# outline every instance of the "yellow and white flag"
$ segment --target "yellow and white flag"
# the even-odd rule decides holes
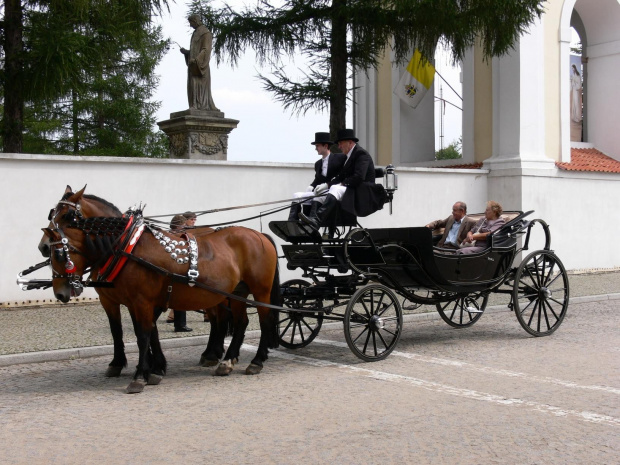
[[[416,108],[426,93],[432,85],[435,72],[434,66],[416,49],[405,71],[398,84],[394,90],[394,94],[398,96],[409,106]]]

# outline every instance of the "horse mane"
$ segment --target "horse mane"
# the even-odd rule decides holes
[[[97,202],[101,203],[110,209],[116,214],[121,217],[122,213],[115,205],[108,201],[95,195],[91,194],[84,194],[83,197],[89,200],[93,200]],[[71,196],[75,194],[72,192],[68,192],[63,195],[62,200],[67,200]]]

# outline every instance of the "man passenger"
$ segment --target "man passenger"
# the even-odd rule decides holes
[[[439,228],[444,228],[444,233],[436,246],[443,248],[458,249],[460,245],[466,238],[468,232],[475,226],[475,221],[467,217],[467,207],[465,202],[457,201],[453,206],[452,211],[452,215],[445,219],[441,220],[437,220],[425,225],[432,230]]]

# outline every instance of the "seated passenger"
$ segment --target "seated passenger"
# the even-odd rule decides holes
[[[301,220],[317,231],[329,216],[334,207],[341,201],[342,209],[356,216],[367,216],[382,208],[387,199],[387,195],[382,184],[375,184],[375,168],[371,157],[367,151],[356,143],[360,140],[355,137],[353,129],[338,130],[336,141],[340,150],[346,155],[346,160],[342,169],[336,177],[321,187],[328,187],[329,191],[322,206],[315,212],[311,212],[307,217],[302,211],[299,215]]]
[[[472,230],[467,233],[466,243],[460,244],[462,248],[457,251],[457,254],[472,254],[480,252],[484,250],[488,247],[487,238],[491,233],[499,229],[505,224],[505,220],[501,216],[503,210],[500,204],[494,201],[488,201],[485,213],[485,217],[479,220],[475,225]]]
[[[295,200],[291,206],[288,221],[299,221],[298,215],[302,207],[301,199],[306,198],[313,198],[306,201],[302,205],[311,205],[311,211],[316,213],[316,210],[322,205],[325,200],[325,195],[317,198],[316,195],[327,192],[327,182],[339,173],[347,157],[343,154],[330,153],[330,147],[333,143],[328,132],[317,132],[315,135],[315,141],[310,143],[315,146],[316,151],[322,158],[315,163],[315,175],[314,179],[305,192],[296,192],[294,195]]]
[[[432,230],[439,228],[444,228],[444,232],[441,238],[437,244],[437,247],[454,249],[458,249],[460,245],[474,225],[475,221],[467,217],[467,205],[461,201],[457,201],[453,206],[451,216],[443,220],[437,220],[426,225],[426,227]]]

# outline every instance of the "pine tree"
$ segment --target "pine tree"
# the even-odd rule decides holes
[[[254,49],[259,65],[270,65],[274,70],[274,80],[261,76],[265,87],[286,107],[297,113],[303,113],[311,108],[330,110],[330,134],[344,127],[346,119],[346,102],[351,89],[347,89],[347,78],[353,70],[365,70],[377,67],[383,54],[391,48],[397,62],[406,62],[416,46],[426,56],[432,57],[439,40],[451,51],[454,61],[461,60],[469,47],[480,41],[486,57],[499,56],[508,52],[531,22],[542,14],[544,0],[285,0],[282,6],[276,7],[268,0],[262,0],[254,7],[236,11],[229,7],[213,8],[208,0],[194,0],[189,7],[192,11],[203,15],[206,24],[215,35],[214,54],[218,63],[225,59],[235,66],[241,54],[250,48]],[[282,57],[303,54],[310,64],[301,83],[290,79],[280,65]]]
[[[74,0],[70,1],[58,0],[39,1],[5,0],[5,17],[2,23],[5,73],[1,76],[4,104],[1,131],[4,152],[15,152],[72,153],[135,156],[154,150],[161,156],[163,145],[160,137],[152,131],[157,104],[148,102],[158,81],[153,72],[168,43],[161,38],[161,30],[152,26],[152,15],[167,6],[167,0]]]

